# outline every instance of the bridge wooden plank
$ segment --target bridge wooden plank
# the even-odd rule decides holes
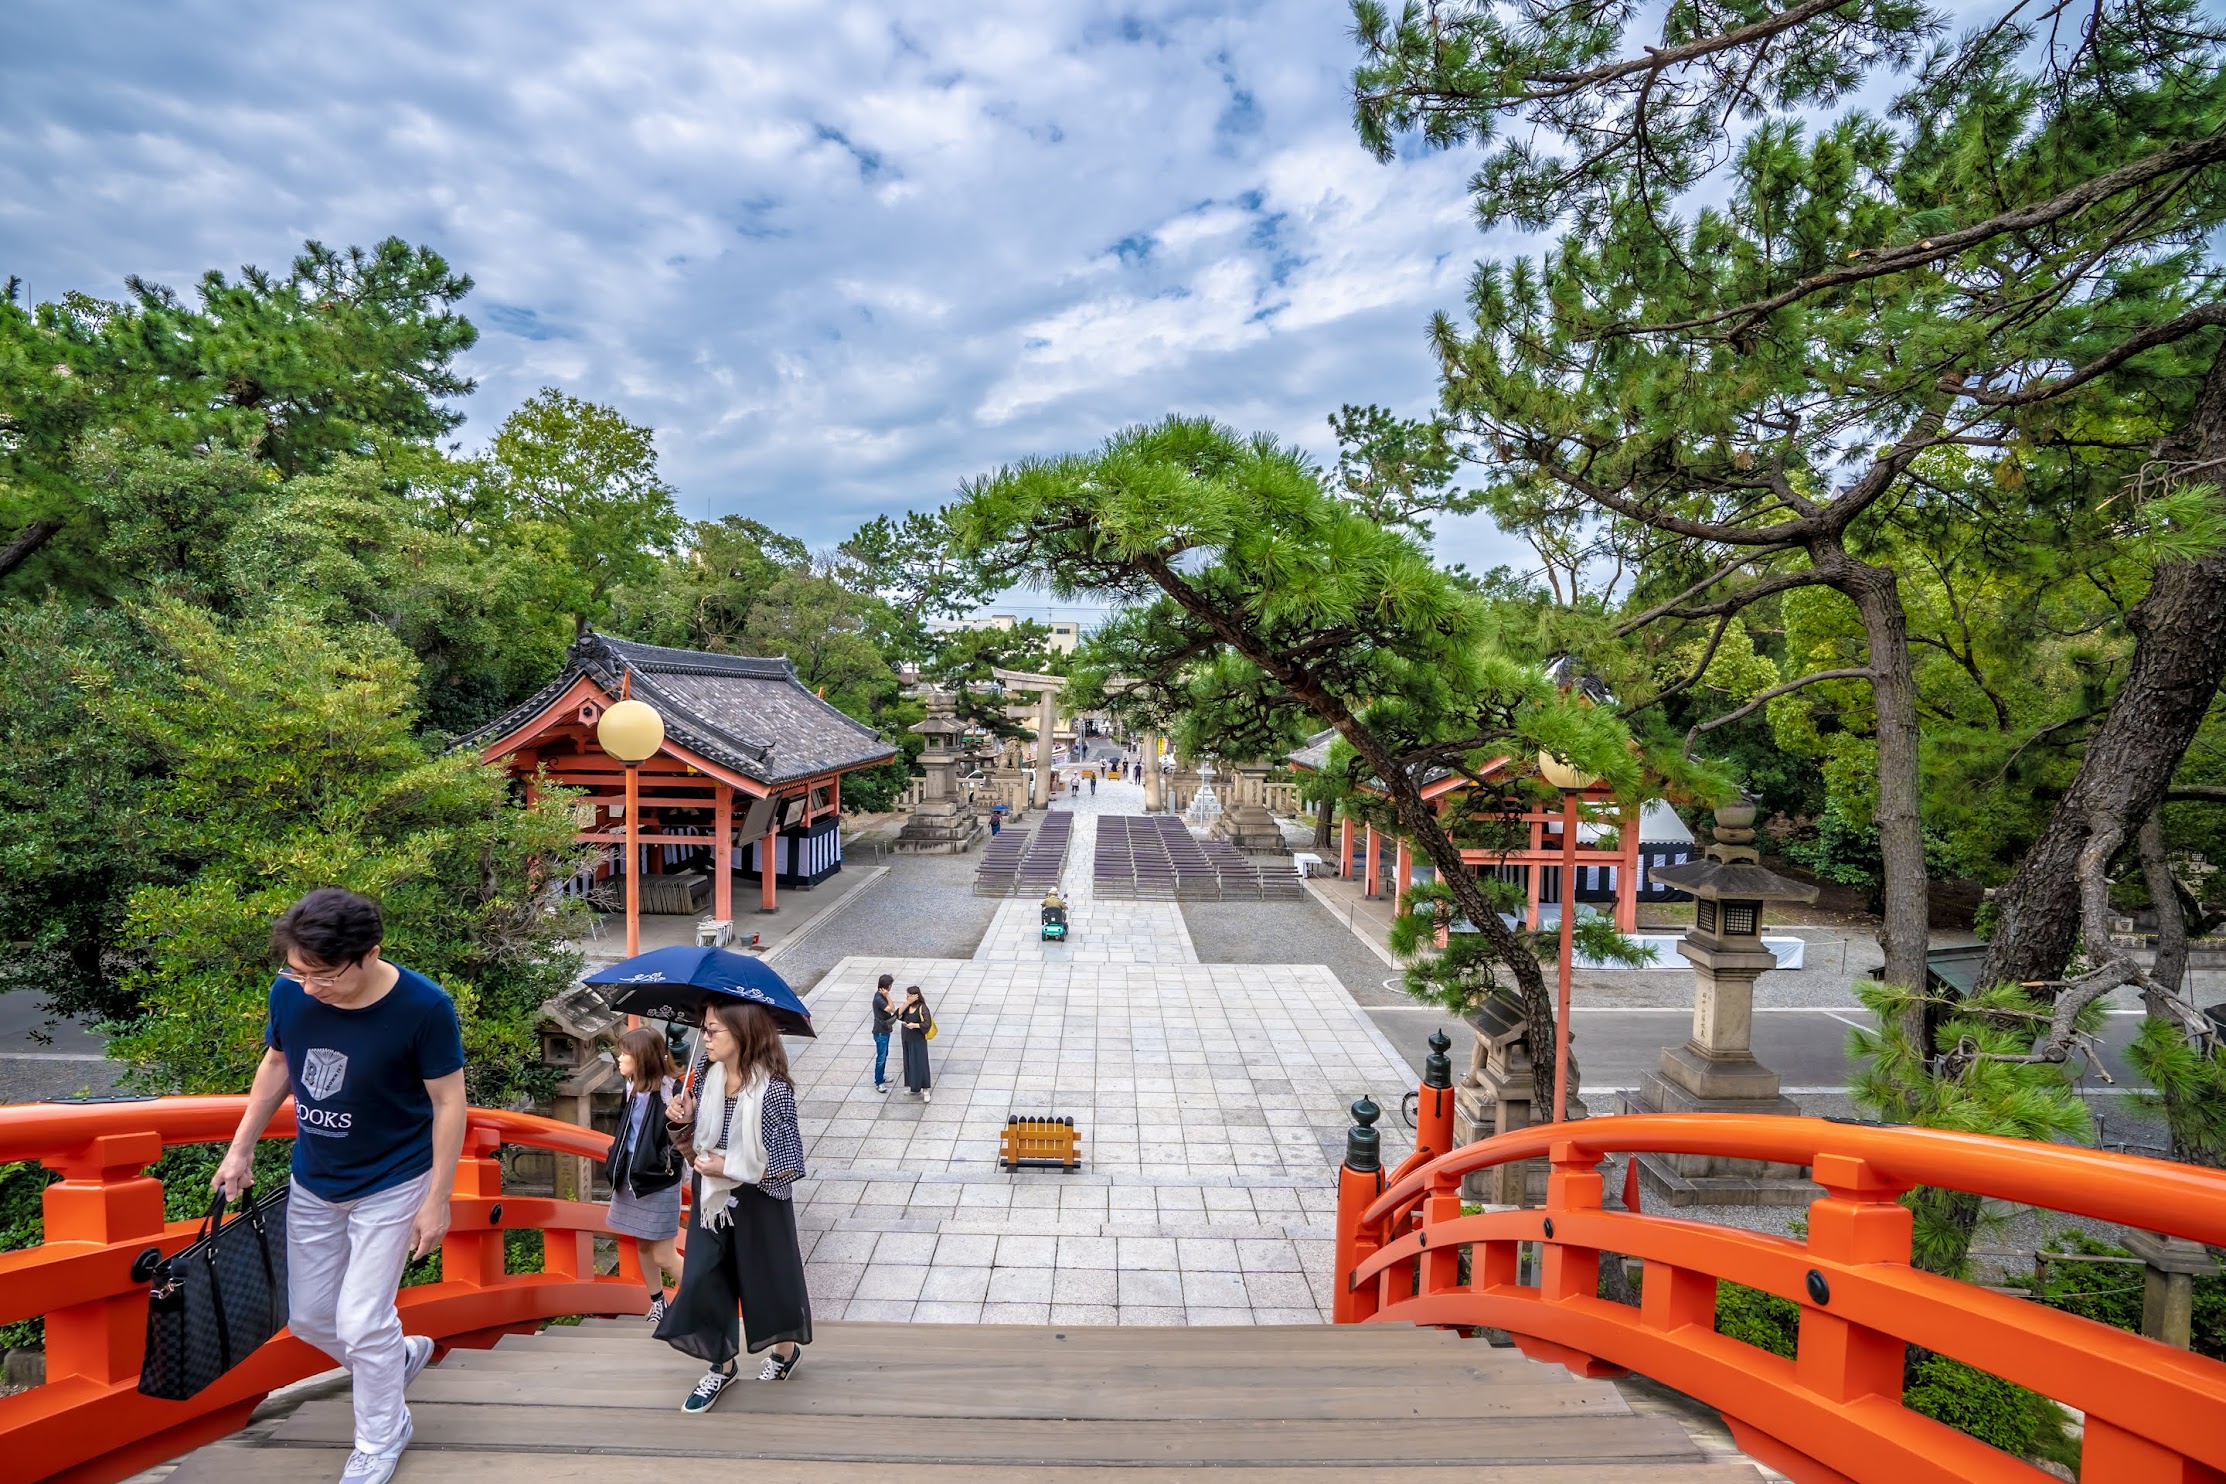
[[[824,1324],[816,1327],[815,1348],[839,1344],[848,1350],[916,1354],[941,1348],[982,1354],[989,1334],[1002,1354],[1046,1349],[1063,1355],[1090,1352],[1161,1353],[1169,1347],[1167,1328],[1134,1326],[1075,1326],[1061,1329],[1020,1326],[938,1325],[853,1327],[847,1324]],[[1451,1331],[1419,1332],[1408,1330],[1370,1336],[1363,1325],[1283,1330],[1249,1326],[1195,1326],[1180,1330],[1180,1348],[1192,1353],[1264,1353],[1348,1358],[1358,1355],[1433,1355],[1490,1349],[1481,1341],[1464,1340]],[[645,1321],[631,1331],[557,1326],[529,1335],[506,1336],[500,1343],[506,1350],[529,1346],[618,1347],[658,1344]]]
[[[394,1484],[670,1484],[689,1475],[668,1455],[520,1456],[413,1448],[404,1458]],[[1446,1466],[1401,1464],[1339,1469],[1337,1478],[1363,1484],[1757,1484],[1759,1476],[1750,1465],[1651,1462],[1632,1464],[1513,1464]],[[299,1484],[303,1479],[336,1478],[346,1459],[345,1448],[255,1447],[233,1443],[206,1448],[183,1462],[164,1484]],[[1003,1466],[921,1465],[902,1472],[906,1484],[1195,1484],[1196,1474],[1186,1469],[1076,1466]],[[886,1463],[784,1463],[778,1475],[783,1484],[885,1484],[892,1476]],[[1325,1484],[1321,1468],[1236,1463],[1217,1470],[1239,1484]]]
[[[939,1365],[868,1374],[846,1369],[818,1371],[777,1387],[746,1381],[720,1400],[719,1410],[806,1416],[1114,1420],[1296,1419],[1301,1420],[1417,1418],[1444,1419],[1629,1416],[1631,1411],[1611,1385],[1484,1384],[1474,1374],[1445,1377],[1371,1374],[1296,1384],[1290,1374],[1264,1371],[1231,1374],[1192,1368],[1100,1370],[1079,1366],[1023,1380],[1010,1367],[952,1370]],[[435,1369],[412,1387],[411,1401],[522,1408],[653,1410],[677,1406],[699,1372],[662,1376],[628,1372],[531,1374]]]
[[[1331,1385],[1355,1373],[1356,1367],[1388,1369],[1400,1360],[1412,1361],[1434,1375],[1461,1375],[1481,1383],[1560,1387],[1582,1383],[1561,1367],[1543,1367],[1512,1351],[1496,1351],[1479,1344],[1468,1351],[1439,1355],[1269,1357],[1265,1349],[1205,1357],[1187,1349],[1164,1351],[1179,1369],[1197,1369],[1207,1381],[1236,1383],[1258,1371],[1283,1377],[1295,1385]],[[566,1347],[508,1347],[450,1352],[437,1369],[538,1374],[619,1372],[694,1380],[703,1363],[660,1344],[617,1351],[592,1351]],[[915,1373],[930,1361],[939,1369],[1010,1377],[1016,1364],[1042,1364],[1045,1358],[1017,1351],[1000,1362],[988,1359],[983,1348],[895,1352],[876,1349],[866,1352],[824,1342],[808,1347],[808,1363],[815,1375],[834,1370],[865,1376],[895,1372]],[[1132,1370],[1164,1373],[1148,1351],[1074,1353],[1060,1358],[1066,1365],[1089,1366],[1104,1372]]]
[[[656,1409],[516,1408],[413,1401],[415,1450],[464,1449],[476,1452],[567,1452],[621,1443],[646,1456],[871,1463],[884,1470],[926,1463],[1037,1466],[1110,1463],[1170,1467],[1218,1467],[1243,1461],[1355,1465],[1695,1462],[1702,1454],[1682,1429],[1668,1419],[1628,1415],[1587,1417],[1579,1427],[1562,1417],[1503,1417],[1486,1426],[1436,1428],[1416,1425],[1414,1418],[1336,1420],[1173,1420],[1140,1427],[1133,1421],[1004,1420],[991,1427],[974,1418],[817,1416],[735,1409],[682,1418],[676,1404]],[[272,1434],[277,1442],[342,1445],[353,1437],[353,1410],[344,1399],[307,1402]]]

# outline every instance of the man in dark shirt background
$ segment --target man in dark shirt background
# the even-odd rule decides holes
[[[897,1007],[891,1002],[893,975],[882,974],[871,1001],[873,1034],[876,1048],[875,1056],[874,1083],[876,1091],[885,1093],[889,1086],[885,1075],[891,1035],[894,1029]]]
[[[289,1322],[293,1334],[325,1351],[351,1372],[356,1438],[341,1484],[387,1484],[411,1436],[404,1391],[434,1353],[431,1338],[404,1335],[395,1299],[406,1262],[437,1250],[449,1227],[449,1202],[465,1129],[464,1055],[453,1002],[431,980],[382,958],[383,921],[377,904],[352,892],[326,887],[309,894],[280,917],[272,941],[285,966],[270,990],[265,1055],[257,1069],[246,1110],[212,1184],[234,1198],[251,1182],[254,1146],[290,1090],[295,1100],[297,1125],[287,1217]]]

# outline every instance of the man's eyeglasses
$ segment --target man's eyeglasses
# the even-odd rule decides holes
[[[346,965],[336,968],[313,971],[305,971],[288,964],[280,970],[280,976],[304,986],[334,987],[358,965]]]

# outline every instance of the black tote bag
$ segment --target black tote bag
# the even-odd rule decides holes
[[[266,1199],[246,1202],[227,1222],[225,1198],[217,1194],[195,1243],[157,1264],[152,1279],[140,1392],[158,1398],[183,1401],[197,1394],[271,1338],[287,1321],[286,1219],[288,1187],[282,1185]]]

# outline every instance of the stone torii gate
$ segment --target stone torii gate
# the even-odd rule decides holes
[[[1146,813],[1162,812],[1166,808],[1164,779],[1158,757],[1161,734],[1156,728],[1139,728],[1138,738],[1143,765],[1142,780]],[[1111,677],[1104,683],[1104,690],[1109,695],[1120,695],[1135,689],[1141,682],[1125,677]]]
[[[1047,808],[1051,799],[1051,758],[1056,728],[1058,691],[1066,684],[1065,677],[995,668],[992,676],[1009,692],[1038,691],[1036,730],[1038,765],[1031,795],[1031,807]]]

